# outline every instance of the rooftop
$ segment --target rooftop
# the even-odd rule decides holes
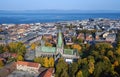
[[[64,54],[73,55],[74,50],[68,49],[64,49]]]
[[[43,75],[42,73],[40,77],[51,77],[53,73],[54,69],[52,68],[50,68],[44,72],[43,71]]]
[[[35,68],[39,67],[39,63],[27,62],[21,61],[17,61],[17,64],[20,65],[24,65],[32,67],[37,67]]]
[[[41,46],[40,49],[42,52],[54,53],[56,51],[56,47],[49,47]]]
[[[58,47],[62,47],[63,42],[62,35],[62,34],[59,30],[58,37]]]

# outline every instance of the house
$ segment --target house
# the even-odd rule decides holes
[[[72,45],[73,43],[72,38],[70,37],[65,37],[64,36],[66,45]]]
[[[26,71],[32,73],[39,73],[39,68],[42,66],[38,63],[29,62],[21,61],[17,61],[16,64],[16,69],[19,70]]]
[[[10,64],[5,66],[1,69],[0,70],[0,77],[6,77],[13,72],[16,68],[16,64],[17,63],[14,62],[10,63]]]
[[[86,40],[88,41],[92,41],[93,39],[92,35],[90,34],[86,34]]]
[[[77,37],[78,40],[80,38],[84,40],[84,34],[83,33],[79,33]]]
[[[53,73],[54,75],[54,69],[52,68],[50,68],[48,69],[39,76],[42,77],[54,77]]]
[[[11,53],[11,57],[13,58],[17,58],[18,54],[14,53]]]
[[[43,38],[44,37],[46,39],[52,39],[52,35],[50,34],[44,34]]]
[[[109,32],[105,32],[103,35],[103,38],[106,38],[109,34]]]
[[[108,37],[107,35],[105,40],[111,42],[111,43],[115,42],[116,38],[116,34],[108,34]]]

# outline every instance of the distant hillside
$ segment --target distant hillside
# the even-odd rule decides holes
[[[120,10],[0,10],[0,13],[120,13]]]

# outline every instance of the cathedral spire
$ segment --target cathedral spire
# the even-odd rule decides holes
[[[57,47],[62,48],[63,44],[63,40],[61,31],[59,30],[58,34],[58,38]]]

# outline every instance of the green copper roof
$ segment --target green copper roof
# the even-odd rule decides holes
[[[57,46],[60,47],[62,47],[63,42],[62,35],[62,34],[59,30],[58,37],[58,42]]]
[[[43,52],[49,53],[53,53],[57,50],[56,49],[55,47],[47,47],[44,46],[40,47],[40,50]]]
[[[68,49],[64,49],[64,54],[73,55],[74,50]]]

